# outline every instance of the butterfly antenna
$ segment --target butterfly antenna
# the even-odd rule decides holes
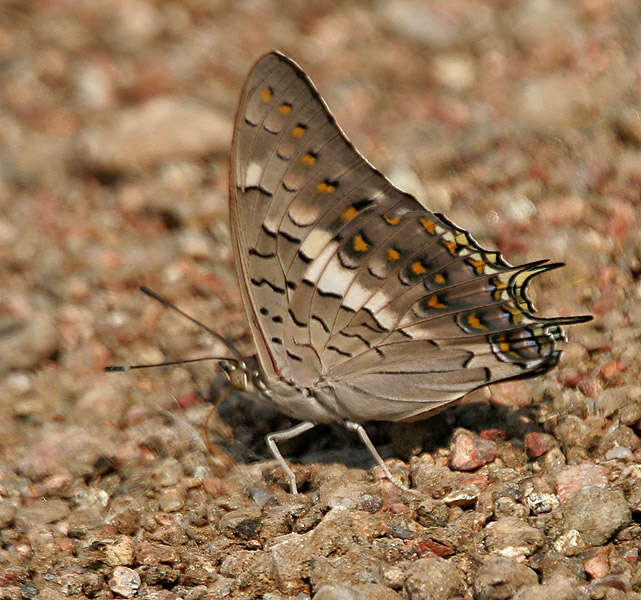
[[[226,360],[240,364],[244,363],[242,355],[230,341],[220,334],[216,332],[200,321],[188,314],[170,301],[147,287],[141,286],[140,290],[144,293],[160,303],[164,306],[171,309],[206,331],[224,344],[231,351],[234,356],[233,358],[228,357],[214,356],[191,359],[149,364],[125,365],[111,365],[104,368],[105,372],[121,372],[136,369],[167,366],[181,364],[190,363],[207,360]]]
[[[110,365],[104,368],[104,372],[123,372],[131,370],[138,369],[169,366],[211,360],[217,360],[236,361],[236,358],[213,356],[205,357],[191,359],[187,359],[157,363],[147,364],[123,365]]]
[[[188,314],[170,301],[152,290],[142,285],[139,289],[145,294],[154,299],[166,307],[173,310],[201,328],[226,345],[226,346],[232,353],[237,361],[242,362],[244,357],[242,355],[237,349],[229,340],[200,321]]]

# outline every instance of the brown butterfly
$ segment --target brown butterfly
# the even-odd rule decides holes
[[[525,291],[531,278],[563,265],[542,260],[513,267],[497,252],[483,249],[468,232],[456,226],[443,215],[426,210],[414,197],[398,189],[357,151],[339,127],[309,78],[295,62],[277,51],[260,58],[250,72],[242,92],[236,118],[231,155],[229,212],[238,278],[257,356],[246,359],[224,338],[234,357],[220,362],[230,381],[239,390],[254,390],[282,412],[302,422],[287,430],[269,434],[266,441],[287,477],[292,493],[297,492],[295,476],[275,445],[323,423],[337,422],[356,432],[389,479],[395,481],[360,423],[370,420],[407,421],[424,418],[475,389],[501,380],[539,376],[557,364],[560,353],[554,342],[566,340],[560,325],[587,322],[591,316],[537,318]]]
[[[540,375],[556,364],[560,354],[554,342],[565,339],[560,325],[589,321],[591,317],[540,318],[533,315],[534,310],[525,292],[531,277],[563,265],[544,260],[513,267],[497,252],[482,248],[469,234],[440,214],[427,211],[414,197],[400,190],[363,158],[339,127],[309,78],[297,64],[279,52],[271,52],[254,64],[243,89],[236,118],[231,156],[229,209],[238,278],[257,354],[256,361],[234,361],[224,364],[231,380],[242,390],[251,385],[284,413],[303,422],[290,429],[266,436],[270,449],[287,475],[292,492],[296,491],[295,477],[276,447],[276,441],[289,439],[321,423],[340,422],[357,433],[391,480],[391,476],[360,423],[369,420],[402,421],[423,418],[479,387],[502,380]]]

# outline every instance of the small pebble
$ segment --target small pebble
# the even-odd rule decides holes
[[[449,463],[451,468],[455,470],[466,471],[473,470],[483,465],[494,461],[498,453],[496,444],[492,441],[483,439],[467,431],[461,429],[456,431],[453,436],[450,445],[450,456]]]
[[[132,598],[138,590],[141,584],[141,579],[139,574],[135,570],[125,567],[119,566],[115,568],[109,581],[109,587],[114,593],[126,598]]]
[[[162,511],[167,512],[175,512],[181,510],[185,503],[185,496],[186,496],[184,488],[175,487],[177,488],[170,488],[162,490],[159,497],[159,506]]]
[[[618,529],[629,523],[631,519],[631,513],[622,491],[589,485],[575,493],[563,506],[563,522],[566,530],[578,530],[588,545],[600,545],[606,543]]]

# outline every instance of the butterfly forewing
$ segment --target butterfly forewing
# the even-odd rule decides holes
[[[564,337],[558,325],[587,320],[583,318],[545,319],[536,318],[526,294],[527,281],[537,274],[557,266],[543,261],[513,268],[498,253],[482,249],[469,234],[440,215],[428,211],[411,196],[397,189],[356,151],[337,124],[306,74],[288,58],[274,51],[256,62],[245,85],[236,119],[230,171],[230,215],[240,284],[259,360],[268,384],[280,380],[307,390],[329,389],[335,397],[337,418],[395,420],[414,418],[450,402],[481,385],[508,378],[539,373],[554,365],[558,357],[553,342]]]

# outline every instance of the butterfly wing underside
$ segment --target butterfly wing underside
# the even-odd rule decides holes
[[[240,286],[259,360],[267,381],[278,379],[303,388],[331,387],[343,418],[401,420],[427,413],[482,385],[514,377],[529,377],[549,369],[558,359],[555,341],[564,339],[561,324],[585,321],[587,317],[537,318],[525,290],[533,276],[560,265],[543,261],[512,267],[497,253],[482,248],[469,234],[440,215],[427,210],[411,196],[396,188],[363,158],[344,135],[306,74],[286,56],[274,51],[259,60],[250,73],[243,90],[235,124],[230,173],[230,219]]]

